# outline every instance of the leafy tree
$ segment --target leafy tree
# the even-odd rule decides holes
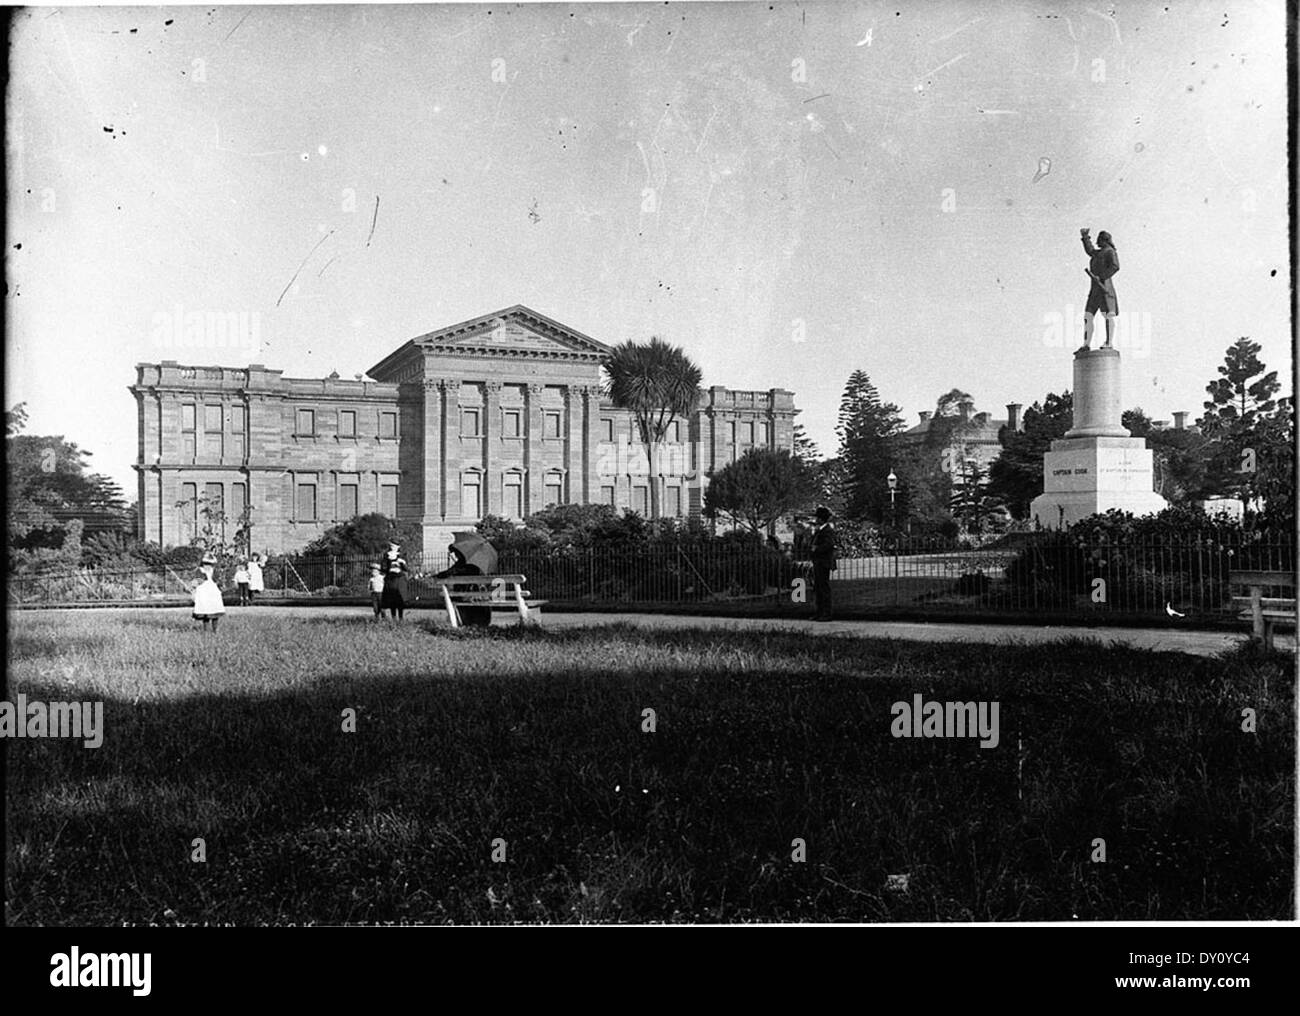
[[[751,448],[741,458],[716,472],[705,494],[704,515],[709,518],[724,517],[756,534],[761,534],[771,530],[777,520],[807,507],[816,495],[813,472],[797,457],[785,450]]]
[[[1172,505],[1194,505],[1200,498],[1200,492],[1205,482],[1206,438],[1195,430],[1156,429],[1140,407],[1123,412],[1122,423],[1134,437],[1144,438],[1153,453],[1153,489]]]
[[[26,424],[27,415],[24,403],[16,403],[13,408],[5,411],[6,436],[11,437],[20,433]]]
[[[222,502],[209,499],[206,494],[200,494],[195,497],[176,502],[177,508],[194,510],[200,524],[191,544],[205,553],[210,553],[221,559],[248,554],[252,507],[246,505],[238,516],[233,517],[225,511]]]
[[[658,451],[674,419],[689,417],[702,399],[701,387],[702,372],[682,350],[655,336],[646,344],[639,344],[629,340],[615,347],[603,366],[607,376],[607,393],[614,405],[632,412],[648,454],[650,507],[651,521],[656,523],[660,516],[662,479]]]
[[[1066,391],[1062,396],[1050,392],[1041,403],[1036,402],[1024,411],[1022,430],[1011,431],[1004,427],[999,434],[1002,450],[999,456],[991,465],[986,493],[1002,502],[1015,519],[1025,519],[1028,515],[1031,501],[1043,493],[1043,461],[1052,441],[1063,437],[1073,424],[1072,394]]]
[[[974,402],[969,394],[958,389],[954,388],[937,399],[935,416],[944,418],[959,416],[962,402]]]
[[[1258,355],[1262,346],[1242,336],[1225,352],[1225,361],[1218,369],[1220,376],[1205,387],[1210,398],[1202,404],[1205,412],[1197,424],[1210,445],[1203,492],[1240,498],[1245,508],[1251,500],[1270,495],[1294,502],[1294,452],[1291,441],[1293,410],[1291,398],[1276,399],[1280,386],[1276,371],[1268,371]]]
[[[368,513],[331,527],[309,544],[302,552],[305,557],[329,556],[334,557],[377,557],[385,551],[389,541],[395,540],[409,553],[422,547],[422,528],[417,522],[399,522],[380,513]]]
[[[842,514],[851,519],[867,519],[878,522],[889,517],[889,494],[886,480],[894,458],[894,451],[888,439],[903,428],[898,405],[882,402],[876,389],[864,371],[856,370],[849,377],[841,401],[836,432],[840,442],[839,462],[837,470],[843,503]]]
[[[637,513],[630,511],[619,512],[614,506],[602,504],[572,504],[552,506],[529,516],[525,521],[528,528],[548,532],[552,544],[560,546],[572,545],[577,546],[605,545],[640,541],[646,537],[646,523]]]
[[[806,434],[801,424],[794,424],[793,454],[809,471],[811,488],[815,491],[814,500],[819,504],[824,504],[837,514],[842,513],[843,505],[838,497],[839,485],[840,459],[824,460],[819,448]]]
[[[6,521],[11,553],[18,549],[57,548],[64,546],[68,524],[77,519],[87,535],[104,532],[132,533],[136,523],[117,484],[105,476],[89,472],[89,453],[60,436],[23,435],[21,431],[27,421],[24,403],[6,412]]]
[[[951,477],[941,467],[941,459],[935,456],[923,443],[900,446],[896,448],[893,470],[897,478],[895,501],[889,521],[892,526],[896,519],[898,529],[921,534],[934,533],[943,523],[952,521],[949,506],[951,495]]]

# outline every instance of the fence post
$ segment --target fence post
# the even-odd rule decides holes
[[[337,558],[331,555],[331,586],[337,586]]]
[[[899,602],[899,538],[896,532],[893,537],[894,551],[894,579],[893,583],[894,599],[894,606],[898,606]]]

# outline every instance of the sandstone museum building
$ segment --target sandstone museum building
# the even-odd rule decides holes
[[[296,551],[335,524],[372,511],[421,524],[424,552],[444,551],[453,531],[471,527],[488,513],[516,520],[558,503],[603,503],[649,515],[649,466],[631,414],[616,408],[602,396],[602,367],[611,347],[520,305],[413,338],[369,368],[365,380],[290,378],[256,363],[247,367],[186,366],[172,361],[139,365],[132,389],[138,408],[140,536],[165,546],[188,544],[198,532],[200,498],[234,519],[249,505],[253,551]],[[699,514],[709,474],[755,446],[792,450],[795,409],[789,390],[739,391],[710,386],[692,417],[674,423],[660,456],[663,490],[661,515],[682,518]]]

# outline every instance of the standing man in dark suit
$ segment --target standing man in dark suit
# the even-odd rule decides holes
[[[827,507],[819,506],[815,513],[818,524],[813,534],[811,559],[813,564],[816,611],[814,621],[832,621],[832,604],[830,574],[837,567],[835,555],[835,532],[830,523],[831,513]]]

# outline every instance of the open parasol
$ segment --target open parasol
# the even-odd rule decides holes
[[[487,540],[476,532],[470,531],[454,532],[454,540],[450,547],[459,553],[467,564],[475,566],[485,575],[495,573],[498,561],[497,552]]]

